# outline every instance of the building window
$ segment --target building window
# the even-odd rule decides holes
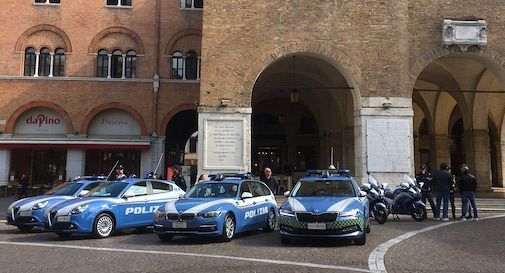
[[[60,0],[35,0],[34,4],[35,3],[40,4],[60,4]]]
[[[172,56],[172,78],[175,79],[182,79],[184,74],[183,75],[183,71],[184,61],[183,56],[181,52],[174,52]]]
[[[198,63],[198,59],[197,55],[194,51],[190,51],[187,55],[185,61],[185,73],[186,79],[191,80],[195,80],[197,79]]]
[[[125,59],[126,64],[125,71],[125,77],[128,78],[136,78],[136,63],[137,61],[136,52],[132,50],[131,50],[127,52],[126,57],[126,61]]]
[[[38,75],[41,76],[48,76],[50,75],[51,61],[51,57],[49,49],[45,48],[42,48],[40,52],[39,63],[39,71]]]
[[[177,51],[172,54],[171,58],[172,68],[171,74],[173,79],[192,80],[200,80],[200,59],[196,52],[190,50],[185,56],[179,51]]]
[[[36,65],[36,58],[35,49],[31,47],[30,47],[25,50],[25,56],[24,71],[24,75],[27,76],[33,76],[35,75]]]
[[[97,77],[108,77],[109,58],[107,50],[102,49],[98,52],[97,65]]]
[[[65,66],[65,52],[62,48],[58,48],[60,49],[57,49],[54,56],[53,69],[53,76],[64,76]]]
[[[118,6],[131,7],[132,5],[132,0],[107,0],[106,3],[107,6]]]
[[[203,7],[203,0],[181,0],[181,8],[186,9],[202,9]]]
[[[112,55],[111,70],[111,77],[114,78],[122,78],[123,62],[123,56],[121,51],[119,50],[115,50]]]

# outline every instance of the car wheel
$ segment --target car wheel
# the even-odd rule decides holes
[[[19,229],[17,230],[20,230],[22,232],[28,232],[32,230],[33,228],[33,226],[20,225],[16,227]]]
[[[170,234],[158,234],[159,239],[164,242],[168,242],[172,240],[174,235]]]
[[[291,238],[287,236],[283,235],[280,236],[281,242],[283,244],[290,244],[291,242]]]
[[[106,213],[100,213],[95,219],[93,226],[93,234],[98,238],[105,238],[110,236],[114,230],[115,224],[114,220],[110,214]]]
[[[271,209],[268,214],[268,218],[266,228],[265,226],[264,231],[269,232],[273,232],[275,229],[277,222],[277,217],[275,212],[274,209]]]
[[[364,232],[363,235],[360,236],[354,239],[354,244],[359,245],[365,245],[366,243],[366,232]]]
[[[236,225],[234,217],[229,213],[225,216],[225,217],[223,225],[223,228],[221,236],[222,240],[227,242],[232,240],[235,234],[235,229]]]

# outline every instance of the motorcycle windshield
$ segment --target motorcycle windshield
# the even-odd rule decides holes
[[[409,176],[408,175],[404,175],[404,182],[409,184],[410,187],[415,187],[416,185],[415,180]]]
[[[370,185],[374,188],[379,188],[379,184],[375,177],[374,177],[371,175],[369,175],[369,181]]]

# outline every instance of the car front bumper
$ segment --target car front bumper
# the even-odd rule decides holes
[[[301,222],[296,219],[296,217],[288,216],[281,216],[279,223],[280,231],[281,235],[295,237],[323,237],[346,238],[351,238],[362,235],[365,231],[365,226],[366,218],[355,218],[342,220],[338,220],[333,222],[317,223],[319,228],[314,229],[309,226],[314,223]]]

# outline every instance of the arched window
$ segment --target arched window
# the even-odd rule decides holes
[[[65,68],[65,53],[64,49],[60,48],[56,50],[54,58],[53,69],[53,76],[64,76]]]
[[[102,49],[98,51],[97,66],[97,77],[108,77],[108,65],[109,59],[107,50],[103,49]]]
[[[34,76],[35,74],[36,62],[36,58],[35,49],[31,47],[30,47],[25,50],[25,55],[24,72],[24,76]]]
[[[123,68],[123,59],[122,52],[119,50],[115,50],[112,55],[111,70],[111,77],[114,78],[122,78]]]
[[[186,79],[191,80],[195,80],[197,79],[198,63],[198,59],[197,54],[193,51],[189,51],[186,57],[185,64],[185,71]]]
[[[195,8],[199,9],[203,8],[203,0],[181,0],[181,8],[190,9],[195,9]]]
[[[42,48],[40,52],[39,63],[39,76],[49,76],[50,74],[51,61],[51,57],[50,52],[48,48]]]
[[[136,53],[134,50],[131,50],[127,52],[126,57],[125,77],[128,78],[136,78],[136,64],[137,60]]]
[[[177,51],[172,54],[172,78],[175,79],[182,79],[183,77],[184,70],[183,68],[184,64],[183,61],[183,57],[182,53]]]

